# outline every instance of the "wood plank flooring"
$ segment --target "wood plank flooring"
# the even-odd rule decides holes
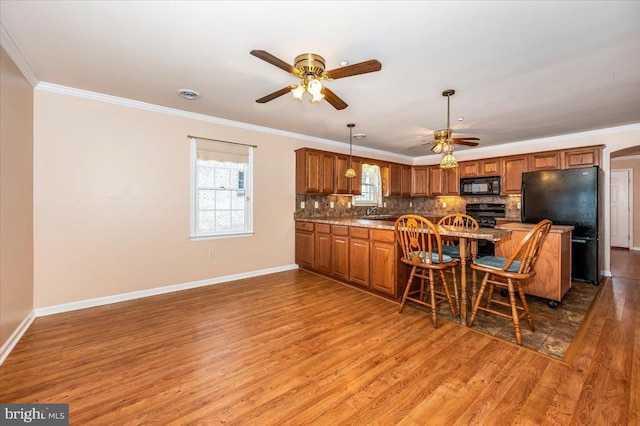
[[[70,424],[123,425],[157,424],[196,425],[281,425],[402,424],[635,425],[639,422],[640,342],[640,280],[636,277],[615,276],[602,285],[602,291],[572,347],[568,364],[440,319],[438,329],[433,329],[429,314],[408,307],[401,315],[396,304],[303,270],[281,273],[36,319],[0,369],[0,402],[70,403]],[[614,251],[620,270],[634,270],[640,258]]]

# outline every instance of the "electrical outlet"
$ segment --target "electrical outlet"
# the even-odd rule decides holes
[[[517,205],[517,209],[520,210],[521,208],[521,202],[518,202]]]
[[[349,201],[347,204],[347,208],[349,208],[350,210],[351,206],[351,202]]]
[[[300,202],[300,207],[301,209],[305,209],[305,202],[303,201]]]
[[[442,202],[442,208],[446,208],[447,207],[447,203],[446,202]]]
[[[383,204],[384,209],[385,208],[387,207],[387,203],[385,201]]]
[[[319,204],[318,201],[315,201],[314,204],[314,208],[317,209],[319,208]]]
[[[209,254],[209,258],[215,258],[215,250],[212,248],[210,248],[208,254]]]
[[[330,208],[333,209],[335,206],[334,202],[332,201],[328,204],[330,204]]]
[[[413,207],[413,203],[411,202],[409,202],[409,206],[410,208]]]

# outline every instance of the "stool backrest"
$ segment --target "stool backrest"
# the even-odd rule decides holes
[[[443,259],[442,248],[442,241],[435,225],[424,217],[417,215],[403,215],[395,221],[395,231],[396,239],[401,247],[404,259],[409,262],[417,265],[423,263],[431,264],[440,262],[439,259]]]
[[[478,229],[479,225],[477,221],[472,217],[468,215],[464,214],[450,214],[438,220],[438,225],[442,225],[463,227],[469,229]]]
[[[552,221],[546,219],[541,221],[533,228],[529,232],[523,239],[502,268],[505,272],[515,260],[520,262],[518,273],[526,274],[532,271],[543,243],[552,225]]]

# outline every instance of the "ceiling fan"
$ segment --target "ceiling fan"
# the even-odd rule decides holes
[[[349,106],[333,92],[322,84],[322,80],[331,80],[373,72],[381,70],[381,63],[375,59],[331,70],[325,72],[325,59],[319,55],[311,53],[299,54],[295,59],[293,66],[263,50],[252,50],[250,54],[288,72],[294,76],[300,78],[300,84],[287,86],[255,101],[259,103],[265,103],[291,92],[296,99],[301,99],[305,92],[311,96],[311,102],[317,102],[324,99],[339,111]]]
[[[468,146],[477,146],[479,142],[472,142],[480,139],[476,137],[460,137],[458,138],[452,137],[452,132],[450,128],[450,98],[456,91],[452,89],[449,89],[442,92],[442,96],[447,96],[447,129],[439,130],[433,132],[434,136],[434,140],[432,144],[431,150],[436,153],[448,153],[454,150],[451,144],[456,144]]]

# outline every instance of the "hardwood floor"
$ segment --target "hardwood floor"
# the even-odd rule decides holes
[[[399,305],[311,273],[299,270],[35,319],[34,323],[0,368],[0,402],[69,403],[71,424],[177,424],[321,425],[356,424],[402,424],[635,425],[639,422],[640,342],[640,280],[616,276],[606,282],[578,337],[568,364],[441,319],[434,330],[429,314],[408,307],[399,315]]]

